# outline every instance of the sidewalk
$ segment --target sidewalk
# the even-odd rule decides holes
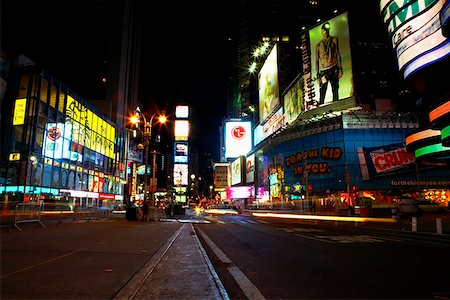
[[[1,231],[1,299],[157,299],[227,299],[227,295],[216,275],[195,233],[191,224],[176,221],[168,222],[152,222],[126,221],[123,217],[96,221],[74,223],[70,222],[65,223],[47,222],[47,229],[33,224],[23,224],[23,231],[13,230]]]

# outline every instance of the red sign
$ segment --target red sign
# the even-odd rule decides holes
[[[106,194],[100,193],[99,196],[99,198],[103,199],[114,200],[115,200],[115,195],[113,194]]]
[[[61,137],[61,131],[57,126],[53,126],[48,129],[48,133],[47,136],[49,140],[54,141]]]
[[[244,138],[246,134],[244,127],[240,126],[234,126],[232,130],[232,135],[235,139],[240,140]]]

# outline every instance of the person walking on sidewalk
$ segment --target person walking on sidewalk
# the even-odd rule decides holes
[[[148,201],[149,200],[145,199],[142,204],[142,221],[145,222],[148,220],[149,208]]]

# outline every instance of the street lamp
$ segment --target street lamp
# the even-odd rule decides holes
[[[137,126],[141,117],[144,121],[144,132],[143,139],[144,137],[145,157],[145,172],[144,176],[145,186],[145,195],[150,189],[150,205],[155,207],[154,194],[154,188],[156,179],[155,174],[156,176],[156,151],[150,152],[155,155],[153,156],[152,171],[152,182],[149,190],[148,178],[148,163],[150,143],[151,138],[152,134],[152,129],[154,117],[159,113],[157,112],[153,113],[148,121],[145,116],[141,111],[139,107],[136,110],[136,115],[131,118],[131,122]],[[164,113],[158,115],[158,121],[162,124],[166,123],[167,119]]]
[[[29,200],[34,201],[35,182],[35,178],[36,174],[35,175],[34,169],[38,162],[37,161],[37,157],[34,155],[33,155],[29,157],[29,159],[31,163],[30,184],[32,185],[31,198],[31,199]]]

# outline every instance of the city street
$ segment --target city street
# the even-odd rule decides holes
[[[450,276],[450,262],[447,257],[450,247],[449,235],[442,236],[409,232],[393,229],[371,227],[367,225],[356,226],[352,223],[320,222],[316,224],[311,221],[282,221],[275,219],[262,219],[238,216],[206,217],[213,223],[195,225],[198,234],[232,299],[249,297],[243,290],[247,289],[249,293],[256,290],[266,299],[309,299],[314,298],[331,299],[391,299],[395,298],[422,299],[450,299],[450,286],[447,281]],[[236,269],[246,275],[232,276]],[[205,236],[210,239],[209,244],[205,242]]]

